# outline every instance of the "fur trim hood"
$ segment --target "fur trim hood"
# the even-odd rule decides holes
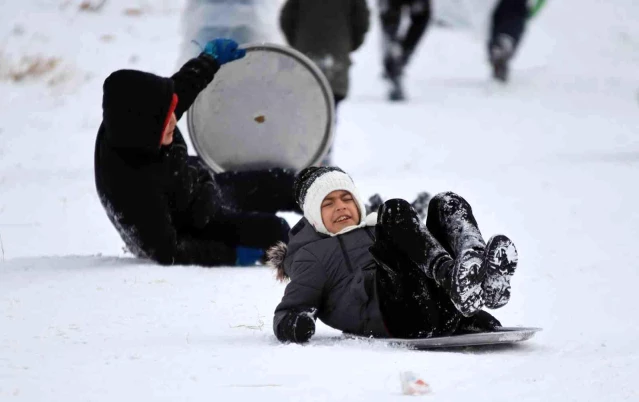
[[[281,282],[286,282],[289,278],[284,269],[284,260],[287,254],[288,246],[283,242],[279,242],[274,246],[267,250],[267,265],[276,270],[276,279]]]

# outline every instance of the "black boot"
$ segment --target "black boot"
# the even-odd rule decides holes
[[[419,216],[407,201],[399,199],[392,199],[384,203],[379,212],[377,229],[384,232],[385,236],[393,241],[397,248],[407,255],[428,277],[432,279],[447,292],[456,308],[465,316],[471,316],[483,307],[483,276],[480,270],[482,260],[473,253],[462,253],[460,258],[453,259],[446,250],[421,223]]]
[[[484,261],[486,269],[486,278],[484,282],[484,297],[486,307],[496,309],[503,306],[508,303],[510,296],[510,281],[515,271],[518,261],[518,255],[516,247],[510,239],[503,235],[496,235],[489,239],[486,249]]]
[[[482,282],[485,306],[493,309],[501,307],[508,302],[510,295],[510,279],[514,273],[518,261],[516,248],[510,239],[503,235],[492,236],[487,246],[484,241],[472,212],[472,208],[465,199],[454,193],[449,192],[436,195],[430,202],[427,223],[427,227],[444,246],[457,260],[480,261],[479,277],[484,278]]]
[[[493,78],[501,82],[507,82],[509,77],[509,64],[514,52],[514,39],[508,35],[502,34],[496,37],[491,43],[489,47],[489,57],[493,72]]]

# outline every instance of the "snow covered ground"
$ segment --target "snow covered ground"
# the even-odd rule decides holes
[[[639,315],[636,311],[639,251],[639,96],[639,4],[634,0],[552,0],[531,26],[514,68],[512,84],[504,87],[489,82],[482,41],[467,32],[431,28],[408,72],[409,103],[388,105],[380,77],[377,20],[362,51],[356,53],[351,97],[340,110],[334,161],[352,174],[366,195],[378,191],[384,196],[412,198],[418,191],[457,191],[470,201],[485,235],[504,231],[515,240],[521,255],[510,304],[495,314],[506,325],[542,326],[545,330],[521,346],[467,351],[419,352],[339,339],[340,333],[321,325],[309,346],[280,345],[271,333],[272,313],[284,289],[267,269],[159,267],[123,255],[121,241],[100,207],[93,185],[93,144],[101,116],[101,84],[110,71],[128,66],[170,75],[179,55],[181,1],[107,0],[99,11],[79,0],[27,0],[0,2],[0,356],[0,401],[259,400],[400,400],[399,371],[414,370],[432,385],[429,400],[554,401],[639,400],[635,382],[639,375]]]

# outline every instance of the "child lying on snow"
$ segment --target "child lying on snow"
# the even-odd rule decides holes
[[[294,185],[295,198],[305,215],[291,231],[288,246],[281,243],[269,250],[269,264],[278,269],[278,280],[290,279],[281,302],[275,310],[274,331],[279,341],[301,343],[309,340],[314,333],[316,316],[331,327],[354,334],[378,337],[423,338],[467,332],[491,330],[501,325],[495,318],[480,309],[484,307],[495,309],[507,304],[510,296],[510,281],[517,264],[517,252],[513,243],[506,236],[498,235],[484,242],[469,204],[459,195],[449,192],[436,195],[430,202],[425,227],[409,203],[400,199],[387,200],[377,212],[363,217],[364,205],[351,178],[338,167],[311,167],[300,172]]]

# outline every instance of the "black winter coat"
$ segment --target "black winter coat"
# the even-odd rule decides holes
[[[287,0],[281,11],[280,18],[280,26],[289,45],[303,53],[316,63],[328,80],[335,95],[342,97],[347,97],[349,83],[350,53],[358,49],[362,44],[369,27],[369,11],[365,0],[325,0],[319,1],[297,0]]]
[[[173,93],[177,94],[178,102],[175,114],[178,119],[190,106],[198,95],[212,80],[219,67],[216,61],[203,53],[188,62],[170,79],[139,71],[119,70],[104,81],[103,122],[99,129],[95,149],[95,178],[98,195],[110,219],[130,251],[138,257],[149,258],[161,264],[193,264],[206,266],[233,265],[236,259],[235,247],[240,244],[250,247],[267,248],[280,240],[287,241],[288,224],[273,213],[279,209],[293,209],[292,190],[293,174],[280,170],[256,172],[225,173],[212,177],[196,157],[188,156],[185,141],[176,127],[172,145],[160,147],[161,134]],[[251,193],[263,194],[266,190],[255,191],[256,183],[260,183],[270,192],[279,195],[275,205],[262,206],[268,213],[242,211],[240,207],[260,204],[246,195]]]
[[[278,261],[274,262],[290,279],[282,299],[275,311],[273,326],[276,337],[282,341],[290,341],[285,324],[290,315],[303,314],[316,311],[316,317],[329,326],[349,333],[379,337],[388,337],[380,309],[376,285],[376,270],[378,266],[368,249],[374,243],[374,230],[370,228],[359,228],[341,235],[331,237],[318,233],[306,219],[302,218],[298,224],[291,230],[289,243],[286,250],[281,250]]]

